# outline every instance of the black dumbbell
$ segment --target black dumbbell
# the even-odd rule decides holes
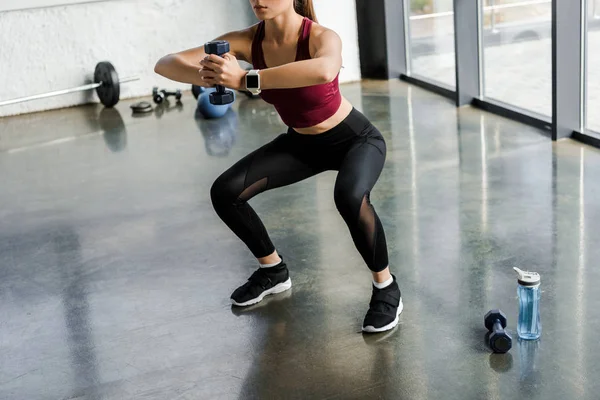
[[[485,326],[491,333],[489,337],[489,345],[494,352],[499,353],[506,353],[512,346],[512,338],[505,330],[507,323],[507,319],[504,313],[501,310],[495,309],[490,311],[485,315],[484,322]]]
[[[177,89],[175,92],[171,92],[164,89],[159,91],[157,87],[153,87],[153,99],[156,104],[161,104],[164,100],[170,96],[174,96],[178,102],[182,98],[182,94],[181,90]]]
[[[234,99],[234,93],[221,85],[216,85],[216,91],[211,93],[210,92],[209,100],[211,104],[216,105],[224,105],[228,104],[233,103]],[[204,48],[206,54],[214,54],[220,56],[230,51],[230,47],[229,42],[222,40],[218,40],[205,43]]]
[[[192,85],[192,89],[191,90],[194,97],[196,100],[205,90],[205,88],[197,85]]]

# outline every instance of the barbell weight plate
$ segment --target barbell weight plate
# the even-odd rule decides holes
[[[102,104],[106,107],[112,107],[119,102],[120,92],[120,84],[118,75],[113,65],[109,62],[104,61],[97,64],[94,75],[94,82],[97,83],[103,82],[96,90],[98,96]]]
[[[151,112],[153,109],[150,103],[145,101],[143,101],[131,105],[132,110],[137,113],[142,113]]]

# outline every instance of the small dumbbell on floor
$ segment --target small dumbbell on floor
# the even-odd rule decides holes
[[[158,87],[154,87],[153,90],[153,99],[156,104],[160,104],[166,99],[170,96],[174,96],[178,102],[182,97],[182,93],[179,89],[174,92],[172,91],[168,91],[164,89],[159,91]]]
[[[496,310],[491,310],[485,315],[484,322],[485,326],[490,333],[489,340],[489,345],[492,350],[497,353],[506,353],[512,348],[512,338],[504,329],[507,325],[507,319],[505,315],[501,310],[495,309]]]

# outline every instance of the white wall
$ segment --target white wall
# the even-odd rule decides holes
[[[348,82],[357,81],[361,78],[358,41],[358,32],[355,0],[314,0],[316,14],[320,24],[333,30],[341,37],[342,43],[343,69],[340,75],[340,82]]]
[[[247,0],[120,0],[6,12],[0,13],[0,101],[60,89],[78,86],[91,81],[94,67],[98,61],[110,60],[121,77],[136,75],[142,80],[124,84],[121,89],[121,99],[149,95],[153,86],[172,89],[179,88],[187,90],[189,86],[167,80],[155,74],[153,70],[156,61],[165,54],[187,48],[198,46],[226,31],[245,27],[256,21]],[[360,80],[357,28],[354,0],[316,0],[315,5],[319,23],[336,30],[343,40],[344,68],[339,79],[343,82]],[[76,105],[97,100],[94,90],[0,107],[0,117],[4,116]]]
[[[104,1],[102,0],[2,0],[0,3],[0,11],[13,10],[19,10],[33,8],[37,8],[55,6],[59,5],[74,4],[99,1]]]

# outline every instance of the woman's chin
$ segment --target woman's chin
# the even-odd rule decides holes
[[[255,16],[260,20],[264,20],[269,19],[270,16],[268,10],[259,8],[257,9],[253,9]]]

